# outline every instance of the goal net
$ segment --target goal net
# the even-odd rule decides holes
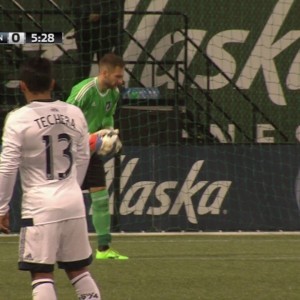
[[[38,55],[52,59],[57,83],[54,96],[65,101],[74,83],[86,77],[98,75],[98,57],[110,50],[122,55],[126,63],[125,84],[121,91],[122,95],[115,118],[124,146],[122,155],[106,162],[111,211],[120,231],[193,230],[299,230],[298,192],[299,145],[300,134],[299,127],[300,113],[298,102],[300,85],[299,76],[299,55],[300,32],[298,24],[300,2],[295,0],[209,0],[188,1],[182,0],[146,0],[100,1],[94,6],[88,2],[78,8],[63,0],[45,0],[29,5],[26,0],[1,2],[0,27],[2,32],[63,32],[63,44],[48,43],[0,44],[1,67],[0,72],[1,112],[2,128],[6,114],[12,109],[25,104],[18,88],[18,71],[20,63],[27,57]]]

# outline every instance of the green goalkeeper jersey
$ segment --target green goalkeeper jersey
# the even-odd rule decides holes
[[[119,97],[120,93],[118,88],[114,89],[109,89],[104,93],[100,93],[98,82],[98,78],[94,77],[83,80],[73,87],[70,95],[66,101],[78,107],[82,110],[88,124],[88,128],[90,133],[92,133],[104,128],[114,128],[114,115]]]

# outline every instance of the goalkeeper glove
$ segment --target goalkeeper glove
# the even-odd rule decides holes
[[[91,153],[95,153],[95,151],[98,155],[103,156],[112,155],[117,153],[121,150],[122,146],[122,144],[120,140],[118,135],[119,131],[118,129],[112,129],[110,130],[104,129],[90,135],[90,147]]]
[[[112,128],[108,129],[102,129],[94,133],[100,135],[102,137],[108,134],[114,134],[118,135],[119,133],[119,129],[115,129]]]
[[[102,138],[102,144],[100,148],[97,152],[98,155],[102,156],[113,155],[117,153],[121,150],[122,146],[122,144],[120,140],[118,135],[113,133],[114,132],[111,132],[107,134]]]

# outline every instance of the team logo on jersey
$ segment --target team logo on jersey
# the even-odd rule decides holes
[[[106,103],[106,111],[109,111],[110,110],[112,105],[111,102],[107,102],[109,103]]]

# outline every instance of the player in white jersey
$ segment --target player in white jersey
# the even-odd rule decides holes
[[[20,88],[29,104],[9,114],[5,123],[2,141],[2,151],[0,161],[0,230],[5,233],[9,233],[9,203],[13,192],[16,176],[19,169],[23,189],[21,227],[19,249],[19,269],[30,271],[32,280],[32,296],[34,300],[56,300],[53,273],[55,263],[65,271],[76,291],[78,299],[101,299],[99,289],[88,271],[87,266],[92,262],[92,251],[89,243],[84,203],[80,187],[85,176],[90,157],[87,125],[84,117],[80,109],[72,105],[51,98],[51,91],[54,85],[50,62],[43,58],[32,58],[22,65],[20,77]]]

